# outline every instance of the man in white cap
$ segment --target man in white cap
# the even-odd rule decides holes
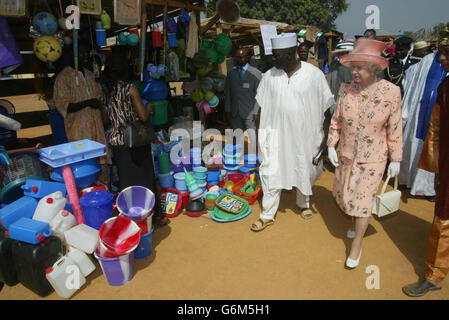
[[[340,41],[336,46],[335,50],[331,51],[334,57],[330,67],[329,73],[326,77],[331,90],[334,95],[335,100],[337,100],[339,90],[342,83],[348,83],[352,81],[352,72],[350,68],[342,65],[339,61],[339,57],[350,52],[354,49],[354,42],[350,41]]]
[[[279,205],[282,189],[291,189],[296,186],[296,205],[301,208],[301,216],[305,219],[311,218],[313,214],[310,208],[310,197],[312,193],[312,185],[322,172],[322,160],[313,162],[325,147],[327,131],[329,125],[330,115],[329,108],[333,106],[335,102],[324,75],[319,69],[306,62],[299,60],[296,48],[296,33],[286,33],[271,39],[274,67],[267,71],[263,76],[257,91],[256,99],[260,107],[260,124],[258,136],[259,150],[261,165],[259,171],[263,190],[262,211],[259,219],[251,225],[251,230],[260,231],[273,223]]]
[[[414,49],[413,56],[419,59],[423,58],[425,56],[430,53],[431,53],[430,44],[426,41],[419,41],[414,43]]]

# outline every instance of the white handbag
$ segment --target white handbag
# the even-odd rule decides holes
[[[373,211],[372,213],[377,215],[378,217],[382,217],[395,212],[398,211],[400,203],[401,197],[401,193],[398,189],[398,176],[395,177],[394,186],[394,190],[385,193],[388,183],[391,177],[387,175],[387,178],[383,186],[382,190],[380,194],[376,195],[374,203]]]

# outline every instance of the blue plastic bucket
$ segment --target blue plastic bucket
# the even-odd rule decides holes
[[[154,229],[154,227],[152,227],[151,231],[144,235],[141,235],[141,239],[139,244],[137,248],[135,249],[134,254],[134,258],[137,259],[142,259],[146,258],[151,255],[152,251],[152,236]]]
[[[80,198],[79,202],[82,208],[85,220],[85,224],[95,229],[99,230],[102,224],[107,220],[112,217],[113,213],[112,204],[114,195],[105,190],[97,190],[85,194]]]
[[[162,188],[173,188],[174,184],[174,178],[172,174],[170,173],[166,173],[168,174],[159,174],[159,184],[161,187]]]

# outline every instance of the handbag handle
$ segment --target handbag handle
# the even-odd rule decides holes
[[[391,178],[390,175],[388,175],[386,180],[383,186],[381,193],[382,196],[385,192],[390,179]],[[394,182],[394,190],[397,190],[398,188],[398,176],[396,176]]]

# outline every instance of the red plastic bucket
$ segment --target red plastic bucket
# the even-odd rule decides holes
[[[120,256],[131,252],[136,249],[140,241],[141,234],[141,230],[137,224],[129,218],[121,216],[117,216],[109,219],[104,222],[100,228],[99,233],[99,254],[104,257]]]

